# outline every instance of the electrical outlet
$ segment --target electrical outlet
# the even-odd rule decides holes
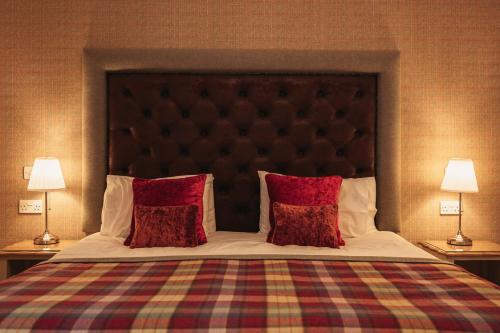
[[[32,166],[24,166],[23,169],[23,179],[28,180],[30,179],[32,168]]]
[[[455,200],[447,200],[445,201],[441,201],[440,204],[440,215],[459,215],[459,201]]]
[[[41,214],[42,212],[42,200],[20,200],[19,203],[19,213],[22,214]]]

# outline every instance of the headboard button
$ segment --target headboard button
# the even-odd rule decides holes
[[[160,171],[162,176],[168,176],[169,174],[169,170],[168,166],[161,166]]]
[[[182,118],[188,118],[190,115],[189,111],[185,110],[183,112],[182,110],[181,116],[182,114]]]
[[[242,165],[238,167],[238,172],[240,173],[244,173],[248,172],[248,166],[244,165]]]
[[[258,148],[258,155],[263,156],[267,155],[268,151],[267,149],[263,148]]]
[[[170,130],[167,128],[163,128],[161,132],[162,136],[165,137],[169,137],[170,135]]]
[[[287,130],[283,128],[279,128],[281,129],[278,129],[278,135],[282,137],[287,135]]]
[[[223,109],[222,108],[219,112],[219,116],[222,118],[226,118],[228,115],[228,114],[227,110]]]
[[[144,108],[142,114],[143,112],[143,116],[147,119],[153,118],[152,117],[152,113],[151,109],[147,108]]]
[[[226,148],[222,148],[221,150],[220,148],[219,154],[222,156],[227,156],[229,154],[229,150]]]
[[[337,110],[335,113],[335,117],[337,118],[341,118],[345,116],[345,111],[343,110]]]
[[[323,137],[327,134],[326,133],[325,129],[321,128],[316,131],[316,135],[319,137]]]
[[[161,91],[161,97],[166,98],[168,98],[170,94],[168,88],[163,88]]]
[[[320,89],[319,91],[318,89],[316,96],[320,98],[322,98],[326,96],[326,94],[324,90]]]
[[[268,115],[269,114],[267,110],[265,109],[260,109],[258,113],[260,118],[266,118]]]
[[[336,156],[340,157],[345,156],[345,150],[342,148],[340,148],[336,150]]]
[[[241,89],[239,92],[239,96],[242,97],[247,97],[248,95],[248,91],[244,89]]]
[[[364,96],[364,92],[362,90],[358,90],[355,95],[354,97],[355,99],[359,99],[363,97]]]
[[[200,135],[203,137],[207,137],[208,135],[208,131],[207,129],[203,129],[200,131]]]
[[[184,147],[182,148],[181,148],[180,152],[181,154],[187,156],[185,155],[189,155],[189,149],[185,147]]]
[[[239,128],[239,135],[242,136],[246,136],[248,133],[249,132],[245,129],[241,128],[240,130]]]
[[[208,96],[208,90],[206,89],[202,89],[200,93],[200,96],[203,98],[207,98]]]
[[[286,97],[288,96],[288,92],[284,89],[280,89],[278,93],[278,96],[281,97]]]
[[[306,116],[306,112],[303,110],[301,110],[297,112],[297,116],[300,118],[305,118]]]

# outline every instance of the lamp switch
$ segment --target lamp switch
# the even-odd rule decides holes
[[[19,213],[22,214],[41,214],[42,212],[42,200],[20,200],[19,203]]]
[[[440,204],[440,215],[459,215],[459,201],[455,200],[447,200],[445,201],[441,201]]]
[[[30,179],[32,168],[32,166],[24,166],[23,169],[23,179],[28,180]]]

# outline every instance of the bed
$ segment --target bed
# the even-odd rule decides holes
[[[76,245],[61,252],[48,261],[0,283],[0,330],[150,331],[167,329],[174,332],[209,331],[239,331],[243,332],[286,331],[457,331],[500,332],[500,288],[453,265],[442,262],[397,235],[398,221],[377,221],[378,229],[345,239],[345,245],[337,249],[297,245],[279,246],[266,242],[266,234],[259,231],[260,192],[258,170],[301,176],[339,175],[352,179],[375,176],[384,171],[377,169],[376,75],[296,74],[168,74],[111,73],[108,77],[108,158],[107,173],[152,178],[211,172],[214,176],[214,194],[217,231],[207,234],[207,243],[191,248],[170,247],[132,248],[123,245],[125,239],[93,232]],[[100,219],[86,229],[99,230]]]
[[[265,242],[265,236],[257,233],[217,232],[210,235],[207,244],[193,249],[130,249],[123,246],[123,240],[94,234],[84,239],[76,246],[63,251],[48,262],[37,266],[0,284],[0,328],[16,330],[30,329],[49,330],[119,330],[224,331],[323,331],[338,330],[378,331],[420,330],[496,332],[500,327],[499,309],[500,291],[498,287],[465,271],[457,266],[443,263],[391,232],[377,231],[363,236],[346,240],[346,246],[338,250],[294,246],[278,248]]]

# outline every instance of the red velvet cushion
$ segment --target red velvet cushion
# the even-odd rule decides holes
[[[167,206],[194,205],[198,207],[195,231],[198,245],[206,243],[207,239],[202,225],[203,213],[203,197],[206,175],[197,175],[197,176],[175,179],[157,179],[153,180],[136,178],[133,180],[134,210],[136,205],[153,206]],[[135,229],[134,215],[131,222],[131,232],[123,244],[129,245],[134,235]]]
[[[324,205],[334,205],[338,204],[339,193],[342,182],[341,176],[315,177],[302,177],[288,176],[273,174],[266,174],[265,179],[267,184],[270,201],[270,210],[269,215],[271,230],[268,235],[268,243],[274,232],[274,219],[273,206],[274,202],[278,202],[286,204],[303,206]],[[341,237],[337,223],[337,237],[341,246],[345,244]]]
[[[198,207],[195,205],[173,206],[148,206],[136,205],[134,208],[135,228],[135,232],[130,244],[130,248],[145,247],[166,247],[170,246],[177,247],[193,247],[198,245],[196,234],[195,232],[198,212]]]
[[[338,218],[338,210],[337,205],[311,206],[302,206],[288,205],[276,202],[273,205],[275,224],[274,232],[270,240],[272,244],[281,245],[291,245],[310,246],[339,248],[340,245],[337,232],[338,228],[337,222]]]

